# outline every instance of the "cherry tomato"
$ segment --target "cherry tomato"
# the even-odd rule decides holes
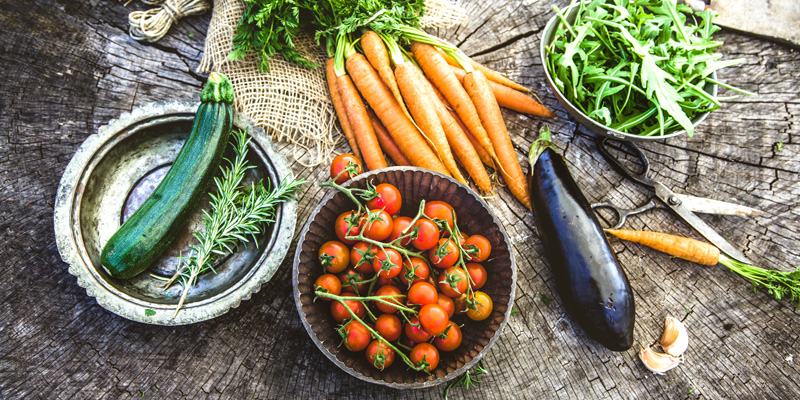
[[[330,175],[331,179],[335,179],[335,182],[340,185],[349,180],[354,176],[359,174],[362,172],[362,168],[356,157],[351,154],[343,154],[334,158],[330,168]],[[338,175],[347,168],[349,164],[354,164],[357,172],[351,176],[350,172],[346,172]]]
[[[336,275],[330,274],[325,274],[317,278],[314,284],[316,290],[321,289],[328,294],[339,295],[341,292],[342,287],[339,279]],[[321,297],[322,300],[327,301],[331,301],[331,298]]]
[[[453,299],[447,296],[443,295],[438,295],[437,299],[437,303],[441,306],[447,311],[449,318],[452,318],[455,313],[455,304]]]
[[[467,238],[464,246],[468,254],[464,255],[471,261],[476,262],[483,262],[491,255],[491,244],[484,236],[478,235],[473,235]],[[471,251],[476,251],[476,253],[469,254]]]
[[[455,308],[455,314],[465,314],[468,309],[468,297],[466,293],[464,293],[456,297],[452,298]],[[442,297],[447,297],[445,296],[439,296]]]
[[[378,250],[377,246],[373,246],[370,244],[362,241],[355,244],[350,251],[350,265],[355,268],[358,272],[365,273],[373,273],[372,263]]]
[[[439,360],[439,352],[434,346],[428,343],[420,343],[413,347],[408,357],[415,366],[426,366],[426,370],[429,372],[433,370],[438,366]]]
[[[469,235],[468,235],[463,232],[459,232],[458,236],[461,247],[465,247],[466,241],[468,239]]]
[[[430,269],[427,263],[424,259],[417,257],[410,257],[410,259],[404,261],[402,270],[400,275],[400,279],[406,287],[410,287],[409,282],[410,280],[412,285],[418,282],[423,282],[427,280],[430,274]]]
[[[424,330],[417,316],[412,316],[406,323],[404,327],[404,331],[409,340],[415,343],[419,343],[426,342],[433,336]]]
[[[357,321],[353,320],[344,326],[341,331],[344,336],[343,343],[348,350],[356,352],[364,350],[369,344],[371,340],[371,334],[369,331],[364,325]]]
[[[401,295],[400,289],[392,285],[388,285],[381,287],[375,292],[374,296],[392,296]],[[377,308],[384,313],[391,314],[397,312],[397,308],[379,301],[375,301]],[[385,300],[400,305],[401,303],[402,297],[398,296],[396,297],[383,299]]]
[[[399,252],[393,249],[386,249],[379,250],[373,262],[373,270],[380,276],[391,279],[399,275],[402,268],[402,258]]]
[[[377,317],[375,324],[376,331],[388,341],[393,342],[399,338],[403,330],[401,320],[393,314],[382,314]]]
[[[434,266],[441,268],[448,268],[454,265],[458,261],[459,255],[458,247],[452,239],[440,239],[437,246],[429,250],[429,259]]]
[[[453,230],[455,225],[453,207],[447,203],[442,201],[432,201],[426,203],[424,208],[423,213],[430,218],[446,221],[451,230]]]
[[[414,225],[412,229],[417,230],[418,228],[417,237],[412,240],[411,243],[414,247],[420,250],[429,250],[437,245],[439,238],[439,229],[433,221],[426,219],[419,219]]]
[[[389,215],[394,216],[399,212],[402,205],[402,199],[399,190],[393,185],[386,183],[378,184],[375,189],[378,194],[377,196],[366,203],[369,209],[384,209]]]
[[[487,280],[487,273],[485,269],[481,264],[475,263],[466,263],[466,270],[469,275],[471,279],[471,288],[474,290],[482,288],[485,284]]]
[[[329,273],[338,273],[344,270],[350,262],[350,252],[346,245],[337,241],[328,241],[320,247],[318,254],[321,263]]]
[[[408,292],[408,300],[410,304],[424,305],[431,304],[438,304],[438,296],[437,289],[429,283],[425,282],[419,282],[412,285]]]
[[[395,240],[401,236],[403,231],[410,225],[412,219],[408,217],[400,216],[402,217],[396,217],[393,222],[392,232],[386,241],[390,243]],[[400,243],[401,246],[407,246],[411,241],[410,237],[405,237]]]
[[[363,233],[364,237],[377,241],[382,241],[387,238],[388,238],[392,231],[393,224],[393,220],[389,214],[385,211],[377,210],[370,210],[369,214],[366,218],[366,222],[364,224]]]
[[[450,321],[443,334],[437,336],[434,340],[434,344],[440,351],[452,351],[458,348],[462,342],[463,336],[460,327],[454,322]]]
[[[364,219],[356,213],[352,211],[348,211],[339,215],[336,219],[334,229],[336,234],[340,241],[348,245],[352,245],[357,242],[354,240],[346,239],[346,236],[356,236],[360,234],[364,223]]]
[[[477,290],[474,294],[475,305],[477,308],[476,310],[470,309],[466,312],[468,317],[473,320],[477,321],[481,321],[487,318],[491,314],[493,307],[493,303],[491,298],[485,293]]]
[[[451,267],[440,273],[438,281],[439,290],[444,294],[451,297],[456,297],[466,292],[468,284],[468,279],[466,273],[462,268],[455,267]]]
[[[376,368],[382,370],[388,367],[393,363],[395,356],[394,350],[393,350],[384,343],[377,339],[371,342],[367,347],[366,354],[368,362]]]
[[[358,281],[365,281],[363,274],[359,273],[352,269],[349,268],[337,275],[341,283],[342,292],[365,294],[367,287],[367,283],[355,283]]]
[[[445,309],[437,304],[427,304],[420,309],[419,314],[419,319],[424,330],[431,335],[434,336],[441,334],[447,327],[449,320],[447,312]]]
[[[375,284],[377,289],[378,288],[388,285],[394,284],[393,280],[388,278],[385,278],[381,276],[378,276]]]
[[[335,321],[340,323],[347,319],[351,318],[351,314],[347,310],[348,307],[351,310],[360,318],[364,316],[366,310],[361,302],[356,300],[345,300],[346,307],[338,301],[331,302],[331,312]],[[342,293],[341,296],[350,297],[355,297],[355,294],[349,293]]]

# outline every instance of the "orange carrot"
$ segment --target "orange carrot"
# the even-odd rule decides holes
[[[361,165],[364,165],[360,150],[359,149],[344,107],[338,88],[337,80],[334,68],[334,58],[329,58],[326,63],[326,77],[331,97],[336,113],[344,134],[349,143],[353,153]]]
[[[364,33],[361,38],[361,44],[365,55],[369,61],[373,68],[377,70],[383,82],[388,86],[404,113],[408,115],[408,111],[405,105],[393,72],[391,67],[390,60],[386,46],[380,36],[375,32],[370,30]]]
[[[341,98],[360,150],[366,166],[369,170],[374,170],[387,167],[388,166],[381,150],[365,108],[363,103],[350,77],[346,74],[337,77],[337,83]]]
[[[609,229],[605,231],[621,239],[638,243],[679,258],[705,265],[715,265],[719,262],[720,252],[718,248],[708,243],[689,238],[657,232],[647,231],[617,230]]]
[[[489,79],[489,85],[497,101],[500,106],[520,112],[548,118],[556,116],[552,112],[533,98],[519,91],[503,85],[494,82]],[[464,76],[466,75],[466,71],[456,66],[451,66],[457,78],[463,83]]]
[[[378,74],[362,54],[354,53],[347,58],[346,65],[347,70],[354,79],[356,86],[389,132],[392,138],[404,155],[408,158],[412,165],[432,170],[450,176],[449,172],[430,148],[415,127],[404,113],[386,85],[382,82]]]
[[[413,42],[411,47],[415,58],[427,76],[442,93],[473,135],[492,157],[497,158],[493,144],[482,124],[475,106],[467,93],[441,55],[430,45],[417,42]]]
[[[421,77],[421,86],[426,97],[430,99],[443,128],[452,151],[480,189],[486,192],[491,192],[491,180],[488,175],[474,146],[467,137],[462,128],[444,104],[439,98],[432,84],[425,78]]]
[[[410,166],[411,164],[409,160],[404,156],[386,129],[378,118],[370,108],[367,112],[380,145],[383,150],[394,162],[397,166]]]
[[[497,103],[485,77],[481,71],[476,70],[465,75],[464,82],[464,87],[474,103],[482,123],[490,137],[493,145],[496,150],[499,163],[499,169],[513,195],[524,205],[530,209],[531,205],[526,176],[523,173]]]
[[[469,62],[475,70],[479,70],[483,72],[487,79],[498,84],[520,91],[533,94],[531,90],[517,83],[498,72],[487,67],[467,57]],[[449,65],[461,68],[458,62],[444,52],[444,51],[439,50]]]
[[[407,101],[410,113],[423,133],[430,142],[432,148],[438,155],[440,159],[454,177],[463,184],[468,185],[457,165],[450,148],[447,137],[431,98],[424,90],[425,79],[415,65],[409,62],[405,62],[395,66],[395,77],[403,97]]]

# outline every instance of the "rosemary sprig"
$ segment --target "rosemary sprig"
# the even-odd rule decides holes
[[[448,385],[445,391],[445,400],[449,399],[448,398],[449,391],[451,388],[464,384],[465,389],[469,389],[471,385],[474,386],[482,382],[476,378],[477,376],[488,373],[487,369],[483,365],[483,360],[481,360],[471,369],[466,372],[457,380]]]
[[[193,234],[200,244],[189,246],[192,256],[184,257],[174,276],[164,286],[168,287],[177,279],[181,280],[183,291],[173,317],[177,315],[183,304],[190,288],[196,283],[198,276],[210,269],[213,271],[212,263],[218,258],[237,250],[240,243],[245,245],[251,237],[256,244],[255,237],[262,232],[267,224],[274,222],[275,207],[280,203],[291,199],[305,180],[285,179],[272,191],[268,181],[266,189],[262,182],[253,183],[248,187],[240,185],[246,171],[254,167],[247,165],[246,157],[250,140],[246,131],[234,132],[234,147],[235,157],[233,161],[227,160],[228,166],[221,166],[222,178],[215,177],[216,193],[211,195],[211,211],[204,211],[203,223],[204,229]]]

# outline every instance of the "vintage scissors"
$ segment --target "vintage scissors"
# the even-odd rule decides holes
[[[627,217],[657,208],[669,208],[700,234],[720,249],[724,253],[740,262],[751,264],[750,260],[697,216],[694,212],[718,214],[741,215],[761,215],[762,211],[748,207],[721,201],[692,196],[677,194],[658,181],[649,176],[650,170],[649,161],[641,150],[632,142],[605,138],[597,144],[601,153],[615,169],[628,178],[642,185],[652,188],[656,195],[650,198],[648,202],[632,210],[623,209],[608,201],[593,204],[592,209],[607,209],[612,211],[616,214],[618,222],[612,229],[617,229],[623,225]],[[638,171],[632,170],[609,152],[609,142],[620,143],[620,149],[637,159],[640,165]]]

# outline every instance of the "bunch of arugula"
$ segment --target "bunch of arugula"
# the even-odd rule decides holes
[[[714,72],[722,68],[743,63],[744,59],[721,61],[721,55],[712,51],[723,43],[712,40],[712,36],[719,28],[711,23],[715,12],[709,9],[694,15],[691,9],[672,0],[591,0],[569,5],[579,8],[573,22],[569,23],[560,9],[555,8],[560,22],[553,42],[545,48],[548,53],[547,68],[556,86],[572,104],[597,122],[626,133],[645,136],[664,135],[683,128],[690,137],[694,132],[692,120],[700,114],[718,109],[722,99],[711,95],[705,88],[717,85],[750,95],[751,93],[728,86],[714,79]],[[693,20],[687,24],[687,17]]]

